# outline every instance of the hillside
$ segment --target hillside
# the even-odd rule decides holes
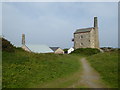
[[[79,69],[78,57],[66,55],[50,54],[38,54],[30,53],[26,52],[21,49],[15,49],[15,52],[9,52],[3,51],[2,56],[3,54],[3,88],[23,88],[35,87],[35,85],[41,84],[45,82],[48,82],[55,79],[69,75],[75,72]]]
[[[99,82],[106,87],[114,88],[118,87],[117,82],[118,84],[118,52],[116,51],[107,52],[103,53],[100,53],[100,51],[96,49],[87,48],[83,48],[75,50],[74,52],[68,55],[66,54],[44,54],[30,53],[23,50],[24,49],[14,47],[10,42],[4,39],[3,38],[4,42],[2,46],[3,47],[2,58],[2,87],[5,88],[65,88],[69,87],[74,88],[87,88],[94,86],[93,88],[99,86]],[[92,78],[91,80],[91,77],[95,76],[95,75],[99,78],[97,82],[98,83],[96,86],[96,79]],[[89,82],[89,86],[87,82],[87,80]],[[98,76],[97,75],[97,74],[94,73],[98,73]]]
[[[2,39],[2,51],[13,52],[14,52],[15,47],[9,42],[11,41],[9,41],[4,38],[0,38],[1,41]]]
[[[94,55],[87,58],[90,63],[96,70],[97,71],[100,73],[101,77],[105,83],[111,87],[118,87],[118,52],[117,51],[113,51],[111,52],[107,52]]]

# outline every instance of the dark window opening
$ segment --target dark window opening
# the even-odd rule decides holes
[[[83,38],[82,34],[81,37],[82,38]]]
[[[83,43],[80,43],[81,46],[83,46]]]

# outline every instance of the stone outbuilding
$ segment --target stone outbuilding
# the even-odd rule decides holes
[[[53,53],[60,54],[64,54],[64,50],[59,47],[49,47],[55,52]]]

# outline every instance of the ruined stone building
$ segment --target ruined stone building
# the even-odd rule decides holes
[[[98,26],[97,17],[94,17],[94,27],[87,28],[77,29],[74,33],[74,40],[73,38],[74,42],[74,49],[81,48],[99,48],[99,44],[98,31]]]

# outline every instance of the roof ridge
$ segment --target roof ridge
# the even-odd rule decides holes
[[[53,48],[61,48],[59,47],[50,47]]]
[[[76,29],[78,30],[89,29],[94,28],[96,27],[90,27],[86,28]]]
[[[77,33],[88,32],[92,31],[90,30],[95,28],[94,27],[90,27],[88,28],[84,28],[78,29],[74,32]]]
[[[61,47],[49,47],[54,51],[55,51],[59,48]]]

